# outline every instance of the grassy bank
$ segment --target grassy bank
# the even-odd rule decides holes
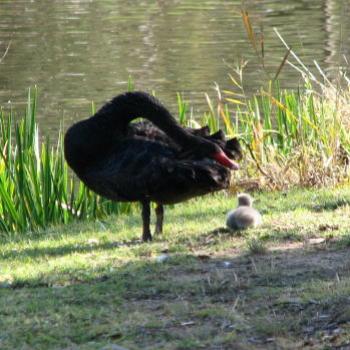
[[[209,125],[212,131],[222,128],[229,137],[238,136],[243,146],[244,158],[240,171],[236,173],[231,187],[232,191],[270,188],[283,190],[294,186],[309,187],[332,186],[348,182],[350,158],[350,136],[348,106],[350,86],[344,75],[346,84],[337,86],[328,81],[312,81],[312,77],[305,75],[305,84],[298,91],[282,90],[276,82],[262,89],[254,97],[248,97],[244,94],[243,75],[242,71],[237,71],[238,78],[231,77],[234,87],[231,91],[221,91],[217,88],[218,97],[215,101],[207,96],[208,112],[201,118],[193,119],[188,104],[178,95],[178,118],[182,124],[193,126]],[[129,203],[113,203],[93,194],[70,173],[64,160],[62,142],[63,129],[57,136],[54,144],[48,138],[41,134],[36,119],[37,94],[29,91],[26,111],[22,117],[18,116],[12,111],[8,113],[0,109],[0,231],[2,235],[36,231],[51,224],[68,223],[75,219],[102,218],[111,213],[128,213],[132,209]]]
[[[335,348],[348,342],[350,337],[349,270],[348,265],[350,188],[332,190],[296,190],[289,192],[257,193],[257,206],[263,214],[264,222],[262,227],[242,233],[230,233],[223,228],[225,213],[235,204],[235,198],[222,194],[209,196],[180,205],[166,212],[165,234],[149,244],[139,244],[141,224],[139,213],[107,217],[105,221],[77,222],[68,226],[52,227],[28,238],[24,236],[13,239],[3,238],[0,243],[0,349],[99,349],[109,344],[118,344],[130,349],[302,349]]]

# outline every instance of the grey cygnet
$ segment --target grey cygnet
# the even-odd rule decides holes
[[[237,209],[228,212],[226,219],[226,224],[229,229],[237,230],[246,229],[250,227],[256,227],[262,223],[262,219],[261,215],[257,210],[252,207],[253,199],[249,194],[242,193],[237,196],[238,200],[238,205]]]

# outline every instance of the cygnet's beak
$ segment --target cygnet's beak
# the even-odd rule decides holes
[[[233,170],[238,170],[239,168],[239,164],[233,161],[229,158],[226,155],[223,151],[220,152],[218,152],[213,155],[213,158],[222,165]]]

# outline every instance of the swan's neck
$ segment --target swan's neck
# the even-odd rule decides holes
[[[129,92],[117,96],[99,110],[95,115],[99,120],[103,119],[108,128],[112,128],[114,132],[121,135],[126,134],[127,125],[133,120],[141,117],[149,120],[177,143],[181,146],[185,147],[196,141],[194,137],[179,125],[179,124],[166,108],[155,98],[143,92]]]

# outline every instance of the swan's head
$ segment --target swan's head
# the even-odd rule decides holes
[[[217,144],[213,142],[205,140],[202,140],[202,142],[201,149],[203,153],[207,153],[205,155],[213,159],[223,166],[233,170],[237,170],[239,169],[239,165],[234,160],[230,159],[221,147]]]
[[[231,139],[226,141],[225,144],[224,150],[228,157],[235,160],[242,160],[243,156],[242,149],[239,142],[237,138],[233,138]]]
[[[220,149],[220,150],[212,155],[213,158],[219,163],[224,166],[233,170],[238,170],[239,168],[239,164],[229,158],[228,157],[223,150]]]
[[[237,164],[231,160],[239,161],[243,158],[242,151],[240,144],[237,138],[233,138],[226,141],[225,134],[220,130],[215,133],[211,135],[206,135],[206,139],[211,141],[221,148],[216,150],[214,158],[221,164],[233,169],[236,170],[238,169],[238,164]],[[230,164],[234,163],[235,165]],[[200,129],[201,130],[204,128]]]
[[[245,193],[241,193],[237,195],[238,201],[238,206],[245,206],[252,207],[252,205],[254,200],[249,194]]]

